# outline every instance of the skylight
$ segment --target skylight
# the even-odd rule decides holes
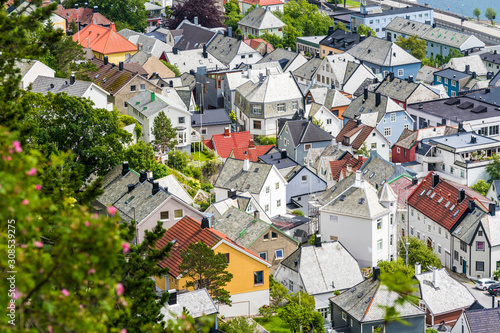
[[[438,203],[441,203],[443,199],[443,197],[441,197],[438,201]]]
[[[445,206],[446,209],[450,204],[450,202],[447,202]]]

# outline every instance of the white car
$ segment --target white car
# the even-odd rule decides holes
[[[487,278],[483,278],[476,281],[475,287],[480,290],[487,290],[490,285],[498,283],[499,282],[492,280],[494,279]]]

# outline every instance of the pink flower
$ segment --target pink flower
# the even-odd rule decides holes
[[[7,160],[9,161],[13,158],[11,156],[7,156]]]
[[[80,308],[83,309],[84,309],[84,308],[83,304],[80,304]]]
[[[123,252],[126,253],[130,250],[130,246],[129,243],[124,243],[122,244]]]
[[[91,215],[92,218],[97,219],[99,217],[98,213],[95,213]]]
[[[35,241],[34,244],[34,246],[38,248],[42,248],[43,247],[43,243],[39,241]]]
[[[21,153],[22,151],[21,145],[19,141],[17,141],[17,140],[13,142],[13,145],[16,152]]]
[[[26,173],[30,176],[34,176],[36,173],[37,172],[35,168],[32,168]]]
[[[16,300],[20,298],[21,294],[16,287],[14,290],[14,295],[13,293],[12,299]]]
[[[11,149],[9,149],[9,154],[13,154],[14,151]]]
[[[122,333],[127,333],[127,330],[125,329],[123,329],[119,332]]]
[[[28,205],[29,204],[29,200],[28,199],[24,199],[22,202],[23,205]]]
[[[93,268],[91,268],[88,272],[88,274],[94,274],[95,273],[95,269]]]
[[[49,325],[48,327],[48,331],[49,333],[53,333],[53,329],[52,325]]]
[[[124,288],[122,284],[120,283],[118,283],[115,287],[116,292],[118,296],[122,295],[124,291]]]
[[[88,221],[85,221],[85,225],[87,228],[90,224]]]
[[[35,186],[36,190],[41,190],[42,186],[39,184],[38,184]]]
[[[107,207],[107,209],[108,213],[112,216],[114,216],[117,210],[117,208],[113,206],[111,206]]]
[[[65,289],[64,289],[60,292],[65,296],[69,296],[71,294]]]

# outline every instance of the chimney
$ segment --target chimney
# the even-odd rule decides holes
[[[259,220],[260,218],[260,212],[257,210],[255,210],[254,213],[254,220]]]
[[[169,80],[169,86],[172,87],[173,87],[173,80]]]
[[[333,34],[334,30],[334,26],[329,26],[327,36],[329,36]]]
[[[109,61],[108,63],[108,56],[104,56],[104,65],[108,65]]]
[[[308,117],[308,121],[312,122],[313,120],[313,116],[309,115]]]
[[[477,140],[476,136],[472,135],[471,134],[471,138],[470,142],[471,144],[475,144]]]
[[[72,73],[70,76],[70,85],[74,85],[75,81],[75,75]]]
[[[465,198],[465,190],[461,188],[460,187],[458,194],[458,203],[461,203]]]
[[[414,186],[418,184],[418,179],[415,175],[412,179],[412,186]]]
[[[250,167],[250,163],[248,159],[249,158],[246,158],[243,163],[243,170],[244,172],[248,172]]]
[[[169,296],[168,301],[168,305],[176,305],[177,303],[177,290],[173,289],[169,290],[168,289]]]
[[[172,50],[174,55],[175,53],[177,56],[178,52],[178,48],[174,47]]]
[[[206,58],[204,59],[208,58],[207,47],[206,45],[203,45],[203,53],[202,51],[203,58]]]
[[[491,216],[495,216],[495,212],[496,206],[495,208],[495,203],[489,203],[489,213]]]
[[[378,92],[376,94],[376,102],[375,106],[378,107],[380,105],[381,101],[381,94],[382,93]]]
[[[208,217],[203,217],[201,223],[201,229],[211,228],[210,227],[210,225]]]
[[[491,92],[490,88],[486,88],[485,90],[485,94],[489,94]]]
[[[436,268],[434,268],[432,272],[432,280],[433,286],[435,289],[439,289],[439,283],[437,273],[438,269]]]
[[[132,192],[135,188],[136,185],[134,184],[129,184],[127,185],[128,189],[128,193]]]
[[[470,70],[470,65],[466,64],[468,65],[465,65],[465,71],[463,71],[467,74],[469,74]]]
[[[88,7],[88,3],[86,1],[84,4],[84,8],[87,8]]]
[[[230,137],[230,129],[229,127],[225,127],[224,130],[224,137]]]
[[[360,118],[359,118],[357,119],[356,120],[356,125],[358,126],[362,124],[362,122]]]
[[[472,212],[475,210],[476,204],[475,206],[475,201],[473,199],[469,199],[468,206],[469,211]]]
[[[362,172],[359,170],[357,170],[355,176],[355,187],[359,187],[361,186],[362,176]]]
[[[415,265],[415,275],[421,274],[421,264],[418,262],[416,262]]]
[[[144,183],[147,179],[147,175],[145,171],[143,170],[141,170],[140,173],[139,181],[140,183]]]
[[[321,236],[320,234],[316,234],[315,237],[315,243],[314,241],[315,247],[320,247],[322,246],[321,241]]]
[[[79,4],[76,3],[74,6],[77,11],[79,8]]]
[[[153,196],[159,192],[160,190],[159,183],[158,181],[154,181],[153,183],[152,194]]]
[[[412,79],[414,79],[413,74],[411,75],[409,75],[408,80],[409,83],[411,83],[415,80]]]
[[[235,199],[236,197],[236,191],[234,189],[230,189],[229,191],[228,189],[228,198]]]
[[[255,148],[256,148],[255,143],[253,139],[251,139],[249,140],[249,144],[248,148],[252,149]]]
[[[93,6],[93,13],[98,13],[98,6]]]
[[[477,74],[474,70],[471,74],[472,76],[472,78],[476,79],[477,78]]]
[[[198,18],[199,17],[195,16],[193,21],[194,25],[198,25]]]
[[[155,92],[151,91],[151,102],[155,101],[156,95],[155,97]]]
[[[365,97],[363,97],[365,101],[368,99],[368,88],[365,87],[364,90],[364,94],[363,96]]]
[[[374,266],[376,267],[373,267],[373,275],[372,277],[373,281],[379,280],[377,279],[379,278],[381,271],[380,273],[380,268],[378,266]]]
[[[435,173],[433,173],[432,176],[432,188],[434,188],[438,185],[439,181],[439,175]]]
[[[390,82],[392,82],[394,79],[394,72],[390,72],[389,75]]]
[[[232,37],[232,27],[228,27],[227,31],[228,37]]]
[[[129,165],[128,161],[124,161],[122,164],[122,176],[125,176],[129,171]]]
[[[124,64],[121,60],[119,63],[119,69],[121,72],[124,68]]]

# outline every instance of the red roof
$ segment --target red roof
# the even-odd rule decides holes
[[[252,5],[256,4],[260,4],[260,6],[279,5],[283,5],[284,3],[280,0],[245,0],[242,2]]]
[[[468,206],[469,199],[473,199],[468,192],[465,193],[465,199],[459,203],[458,198],[459,190],[444,179],[440,179],[436,186],[432,188],[433,172],[429,173],[410,195],[408,199],[408,204],[423,214],[450,231],[466,210]]]
[[[73,21],[81,23],[83,25],[87,25],[92,23],[99,25],[110,26],[112,22],[101,14],[99,13],[94,13],[92,8],[85,8],[81,7],[77,9],[73,8],[68,9],[64,9],[60,4],[55,11],[58,15],[64,18],[69,22]]]
[[[355,172],[363,165],[365,161],[362,156],[354,157],[351,153],[347,152],[345,153],[340,160],[330,161],[330,165],[332,177],[333,180],[339,181],[341,174],[345,178],[348,174],[347,169],[349,165],[352,169],[351,172]]]
[[[265,44],[267,47],[267,51],[268,53],[273,51],[274,49],[274,48],[271,43],[268,42],[263,39],[259,38],[254,38],[256,39],[244,39],[244,42],[254,49],[257,50],[257,49],[261,44]]]
[[[374,129],[374,127],[362,124],[358,125],[356,120],[349,119],[337,136],[336,139],[337,142],[341,142],[345,145],[350,145],[354,149],[356,150],[360,148],[365,140]],[[356,133],[357,135],[354,140],[351,139],[349,144],[346,144],[345,138],[350,138],[354,136]]]
[[[250,144],[248,147],[241,147],[233,148],[232,152],[235,159],[242,160],[249,159],[249,161],[256,162],[258,161],[258,157],[263,155],[273,147],[275,146],[273,145],[269,145],[255,146],[255,144],[253,148],[250,148]]]
[[[72,37],[75,42],[77,42],[84,47],[89,47],[94,51],[103,54],[111,54],[125,52],[133,52],[138,50],[138,47],[112,29],[93,24],[89,24],[78,33],[74,34]]]
[[[203,140],[206,147],[212,150],[214,150],[214,148],[213,143],[211,139],[207,140]]]
[[[239,132],[229,133],[228,137],[224,135],[226,134],[221,134],[213,135],[212,139],[213,145],[218,154],[222,158],[226,158],[230,156],[231,151],[235,148],[242,147],[246,148],[251,138],[249,131],[245,131],[243,132]]]

